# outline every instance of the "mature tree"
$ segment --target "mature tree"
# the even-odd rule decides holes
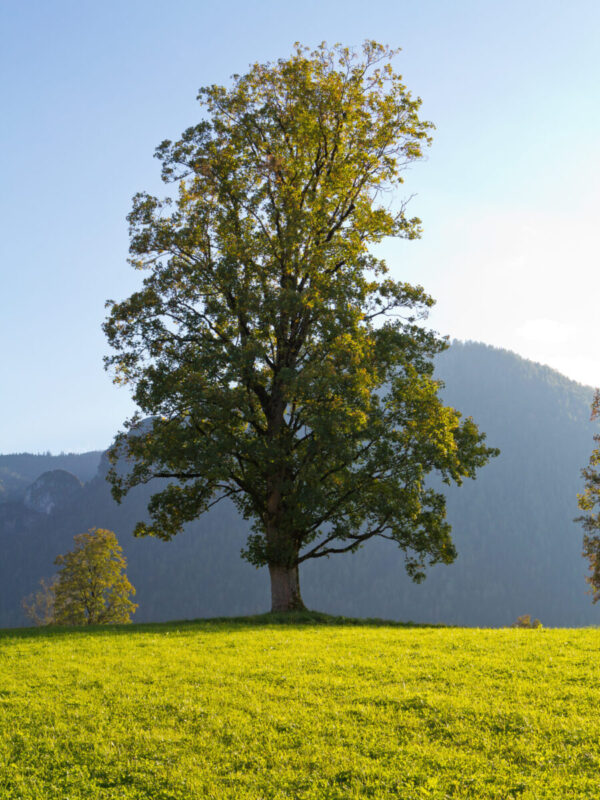
[[[126,562],[114,532],[102,529],[92,529],[88,532],[74,536],[75,549],[56,558],[55,564],[60,567],[57,580],[53,587],[54,600],[52,622],[59,625],[70,625],[130,623],[130,616],[138,607],[129,598],[136,593],[125,573]]]
[[[585,481],[585,492],[577,497],[580,510],[587,512],[575,520],[582,523],[584,530],[583,543],[584,547],[583,554],[588,560],[590,568],[590,574],[586,579],[590,585],[594,603],[600,600],[600,434],[595,434],[593,438],[597,446],[590,457],[588,466],[582,470],[582,475]],[[600,418],[600,390],[597,390],[593,399],[591,417],[592,421]]]
[[[104,329],[116,353],[106,360],[117,382],[128,384],[147,424],[134,417],[112,447],[114,496],[119,500],[132,486],[162,477],[172,481],[150,499],[150,523],[138,523],[134,533],[168,539],[219,500],[230,497],[253,528],[243,555],[256,566],[269,566],[273,610],[302,608],[298,568],[303,561],[356,550],[373,536],[391,539],[405,551],[408,573],[420,580],[426,563],[451,562],[455,556],[442,494],[427,486],[427,475],[436,470],[447,483],[469,477],[493,455],[473,421],[442,405],[433,375],[433,358],[447,343],[419,324],[433,302],[422,287],[391,279],[385,263],[368,250],[387,236],[414,239],[420,235],[420,219],[406,217],[404,204],[392,205],[387,193],[404,181],[400,173],[421,157],[432,126],[418,118],[420,100],[412,97],[389,62],[396,52],[369,40],[358,54],[339,46],[309,52],[298,45],[292,57],[273,64],[255,64],[245,76],[234,76],[231,89],[213,86],[199,90],[205,117],[175,142],[165,141],[157,149],[164,181],[177,185],[177,199],[160,200],[145,193],[135,196],[130,218],[132,266],[147,272],[142,289],[123,302],[114,302]],[[127,475],[115,465],[121,456],[128,458]]]

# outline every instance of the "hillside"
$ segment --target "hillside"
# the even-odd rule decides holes
[[[526,612],[538,617],[547,625],[573,626],[597,624],[600,614],[586,593],[586,564],[581,556],[582,529],[571,521],[577,513],[576,495],[581,489],[580,471],[592,450],[592,427],[588,420],[592,390],[506,351],[472,343],[456,343],[438,359],[437,374],[446,382],[445,401],[473,417],[488,436],[488,443],[501,449],[502,455],[481,471],[476,481],[448,491],[448,513],[459,555],[454,565],[435,567],[422,585],[413,585],[404,573],[402,553],[390,542],[371,542],[355,556],[340,556],[304,565],[301,576],[303,596],[307,606],[335,614],[486,626],[507,625]],[[120,507],[112,501],[104,476],[106,464],[102,461],[97,475],[85,483],[70,499],[47,514],[20,501],[0,504],[0,546],[4,555],[0,569],[0,626],[25,624],[19,605],[22,597],[34,590],[40,577],[52,575],[54,556],[71,548],[73,535],[94,526],[115,530],[129,560],[128,575],[137,589],[138,621],[255,613],[268,609],[269,590],[267,570],[256,570],[238,557],[248,528],[230,505],[218,506],[171,542],[132,539],[131,532],[136,521],[143,517],[151,488],[135,489]]]
[[[0,455],[0,502],[16,501],[21,500],[27,487],[44,472],[56,470],[63,470],[74,474],[80,481],[85,482],[91,480],[97,472],[102,451],[91,451],[86,453],[77,454],[71,453],[58,455],[21,453]]]

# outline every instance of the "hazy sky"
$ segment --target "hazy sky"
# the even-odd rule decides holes
[[[128,241],[126,219],[132,194],[141,190],[162,192],[153,148],[198,120],[197,88],[210,83],[227,84],[231,74],[245,71],[249,63],[289,56],[295,40],[312,46],[324,40],[357,46],[367,37],[404,49],[396,63],[411,91],[423,98],[422,116],[438,128],[426,162],[413,165],[405,183],[412,213],[423,218],[424,236],[419,242],[393,242],[381,248],[395,277],[420,283],[438,300],[430,324],[442,333],[504,347],[554,367],[581,383],[600,385],[598,202],[600,198],[600,3],[596,0],[359,0],[205,2],[201,0],[0,0],[0,221],[2,384],[0,388],[0,452],[79,451],[106,447],[132,409],[127,390],[114,386],[101,365],[107,349],[101,329],[106,298],[122,299],[138,287],[141,276],[126,264]]]

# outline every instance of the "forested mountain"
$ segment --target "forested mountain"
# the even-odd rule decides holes
[[[302,596],[309,607],[333,613],[473,625],[507,625],[526,612],[538,617],[547,625],[577,626],[599,623],[600,607],[592,605],[584,579],[588,567],[581,556],[582,530],[572,519],[578,514],[576,496],[582,488],[580,472],[591,452],[593,427],[588,419],[593,390],[568,380],[556,372],[507,352],[476,343],[455,343],[437,362],[437,375],[445,381],[444,400],[475,420],[487,434],[489,445],[500,447],[502,454],[481,471],[476,481],[448,490],[448,514],[459,555],[454,565],[431,568],[424,584],[414,585],[404,573],[402,553],[391,542],[371,541],[358,553],[309,562],[301,567]],[[39,456],[0,456],[0,468],[33,482],[43,471],[60,469],[72,472],[86,484],[50,472],[26,494],[23,485],[9,503],[0,499],[0,627],[25,624],[20,607],[21,598],[34,590],[40,578],[52,576],[54,556],[72,548],[72,536],[94,526],[115,530],[128,559],[128,576],[137,589],[138,621],[254,613],[269,609],[269,584],[266,570],[256,570],[239,558],[248,527],[230,505],[221,504],[171,542],[133,538],[130,531],[143,514],[153,487],[139,487],[118,507],[112,500],[105,480],[106,460],[102,460],[93,479],[88,468],[101,454],[76,455],[71,462],[34,462]]]
[[[71,453],[56,455],[23,453],[4,455],[0,455],[0,502],[21,500],[27,487],[38,477],[45,472],[53,470],[63,470],[73,473],[81,482],[86,482],[92,479],[96,473],[102,451],[91,451],[86,453],[77,454]]]

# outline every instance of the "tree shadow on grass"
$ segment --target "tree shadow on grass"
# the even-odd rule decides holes
[[[417,623],[410,621],[406,622],[373,618],[353,618],[331,615],[316,611],[306,610],[280,613],[268,613],[250,616],[203,618],[156,623],[143,623],[135,624],[75,626],[64,627],[52,626],[0,629],[0,639],[29,639],[54,638],[66,636],[91,635],[97,636],[121,634],[134,635],[149,633],[153,634],[188,633],[196,631],[205,633],[233,631],[250,628],[261,629],[269,627],[311,627],[374,627],[417,628],[421,629],[455,627],[440,624]]]

